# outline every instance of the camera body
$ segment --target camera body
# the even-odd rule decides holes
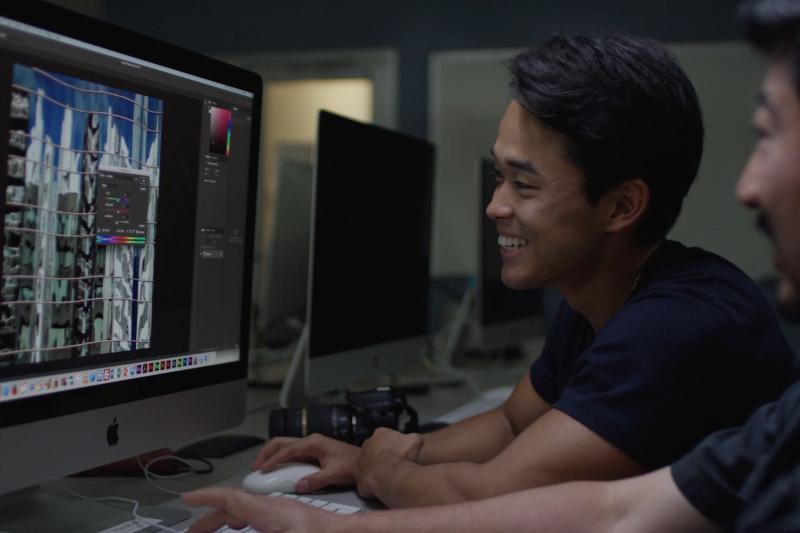
[[[346,394],[347,404],[306,406],[298,408],[283,408],[275,409],[270,412],[269,427],[269,438],[277,436],[303,437],[316,433],[359,446],[379,427],[385,427],[405,433],[412,433],[418,431],[418,417],[416,411],[408,405],[405,395],[402,391],[386,387],[373,390]]]

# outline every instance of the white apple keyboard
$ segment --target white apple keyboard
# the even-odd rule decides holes
[[[279,492],[274,492],[268,495],[269,497],[293,499],[317,508],[337,514],[344,514],[346,515],[367,512],[361,508],[298,495],[294,494],[287,494]],[[235,529],[224,526],[214,533],[259,533],[258,531],[249,527],[242,529]],[[183,530],[179,533],[185,533],[186,530]]]
[[[277,497],[290,499],[294,499],[300,502],[305,503],[313,507],[315,507],[338,514],[353,514],[361,512],[366,512],[361,508],[327,501],[294,494],[286,494],[279,492],[274,492],[268,495],[270,497]]]

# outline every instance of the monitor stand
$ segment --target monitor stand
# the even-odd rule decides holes
[[[430,358],[423,358],[423,363],[430,375],[421,377],[403,376],[393,380],[393,385],[405,390],[417,392],[426,391],[431,386],[459,386],[465,384],[471,388],[474,395],[479,397],[482,391],[475,381],[453,366],[452,362],[458,344],[462,336],[475,300],[476,291],[474,284],[469,284],[459,305],[456,315],[451,324],[447,329],[445,337],[440,343],[435,342]]]

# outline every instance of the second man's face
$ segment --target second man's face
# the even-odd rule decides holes
[[[501,121],[496,142],[492,150],[497,174],[497,187],[492,200],[486,211],[488,216],[496,221],[499,238],[498,242],[503,259],[502,280],[510,288],[519,289],[580,283],[586,276],[602,243],[602,233],[595,208],[590,205],[584,191],[584,177],[581,169],[567,159],[564,136],[548,127],[528,112],[516,101],[512,101]]]
[[[782,273],[778,296],[783,306],[795,312],[800,312],[800,99],[793,83],[789,64],[784,61],[773,61],[762,84],[758,107],[753,117],[753,124],[760,138],[740,178],[737,188],[737,195],[743,204],[761,211],[759,223],[775,243],[775,267]]]

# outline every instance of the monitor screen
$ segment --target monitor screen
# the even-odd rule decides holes
[[[306,370],[306,388],[309,395],[344,388],[350,384],[394,371],[417,359],[428,333],[428,300],[434,148],[430,143],[396,132],[348,119],[323,111],[319,118],[313,203],[308,320],[308,364]]]
[[[20,458],[19,477],[2,476],[1,491],[195,437],[241,419],[247,347],[255,183],[261,82],[257,75],[38,1],[0,6],[0,126],[9,133],[0,148],[3,195],[2,296],[0,303],[0,455]],[[158,398],[168,398],[174,407],[193,402],[180,394],[235,382],[237,391],[226,389],[235,406],[221,409],[229,415],[194,413],[205,420],[193,425],[189,411],[180,429],[159,430]],[[70,421],[76,449],[87,449],[87,456],[49,467],[47,473],[24,466],[54,452],[36,441],[39,434],[62,437],[64,419],[79,414],[90,416],[84,427]],[[119,427],[119,442],[105,436],[110,427]]]

